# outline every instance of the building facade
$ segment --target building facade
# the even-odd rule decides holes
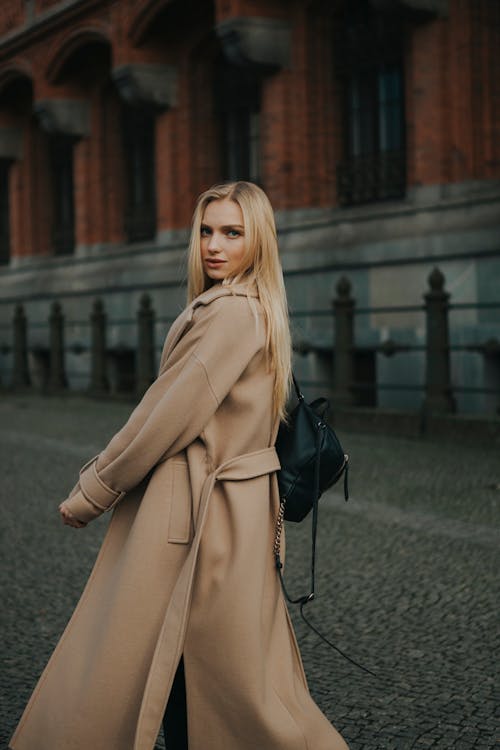
[[[184,304],[185,250],[194,198],[213,182],[241,177],[261,183],[275,207],[297,352],[296,369],[305,382],[324,390],[333,381],[335,332],[332,305],[340,278],[347,276],[356,305],[353,403],[409,409],[418,409],[423,397],[426,322],[421,308],[432,268],[439,266],[454,308],[450,310],[451,379],[458,411],[495,413],[500,406],[500,300],[500,2],[494,0],[103,0],[13,0],[0,8],[0,381],[8,386],[14,358],[12,318],[20,303],[28,321],[29,372],[32,384],[43,384],[50,352],[48,319],[53,301],[60,302],[65,318],[65,362],[69,387],[84,389],[90,368],[90,318],[96,298],[105,299],[111,387],[117,389],[134,362],[135,314],[144,291],[149,292],[156,315],[157,351],[168,325]]]

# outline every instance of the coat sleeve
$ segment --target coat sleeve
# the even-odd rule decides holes
[[[226,396],[255,356],[265,348],[265,336],[262,316],[253,311],[246,297],[225,296],[200,309],[199,318],[181,340],[182,355],[152,384],[124,426],[110,441],[103,451],[85,464],[80,471],[79,482],[64,503],[77,519],[88,523],[104,512],[113,509],[126,493],[138,484],[159,461],[181,451],[197,438]]]

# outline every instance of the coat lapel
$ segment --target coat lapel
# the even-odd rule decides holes
[[[231,295],[258,297],[257,291],[249,290],[247,286],[243,284],[234,285],[230,287],[217,284],[205,291],[192,301],[178,317],[172,325],[165,341],[162,353],[160,365],[159,374],[162,374],[168,359],[177,344],[191,323],[196,308],[202,305],[207,305],[215,299],[219,297]]]
[[[182,335],[192,318],[193,312],[192,302],[177,318],[172,325],[166,338],[161,357],[159,373],[163,373],[164,366],[170,354]]]

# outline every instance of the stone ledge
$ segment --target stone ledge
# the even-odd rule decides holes
[[[10,160],[20,160],[23,156],[23,134],[19,128],[9,127],[0,127],[0,158]]]
[[[362,433],[396,435],[409,438],[425,437],[431,439],[445,439],[467,444],[473,443],[493,447],[500,447],[500,417],[491,416],[431,414],[425,417],[419,412],[409,412],[394,410],[355,407],[351,408],[337,408],[333,407],[334,416],[333,423],[336,429]]]
[[[371,4],[378,10],[382,12],[394,13],[401,12],[417,18],[428,19],[447,16],[449,12],[449,5],[448,0],[371,0]]]
[[[90,101],[86,99],[41,99],[34,102],[34,111],[42,129],[49,133],[61,134],[78,138],[90,135],[91,110]]]
[[[175,107],[177,103],[177,71],[175,66],[155,64],[137,64],[127,64],[115,67],[112,72],[112,77],[123,100],[135,106],[149,105],[161,111]]]
[[[216,32],[222,44],[226,58],[229,62],[237,65],[261,67],[276,70],[290,65],[291,55],[291,31],[289,22],[280,19],[249,16],[230,18],[216,24]]]

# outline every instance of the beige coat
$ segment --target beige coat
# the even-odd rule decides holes
[[[280,466],[273,446],[278,426],[271,418],[272,377],[266,370],[264,321],[258,298],[247,299],[245,288],[215,285],[189,305],[172,326],[164,346],[159,375],[123,427],[100,454],[82,467],[79,480],[66,502],[73,514],[86,522],[113,508],[110,525],[85,590],[31,697],[10,744],[12,750],[153,750],[179,659],[184,656],[190,750],[345,750],[345,743],[310,697],[299,652],[273,563],[273,530],[279,502],[275,472]]]

